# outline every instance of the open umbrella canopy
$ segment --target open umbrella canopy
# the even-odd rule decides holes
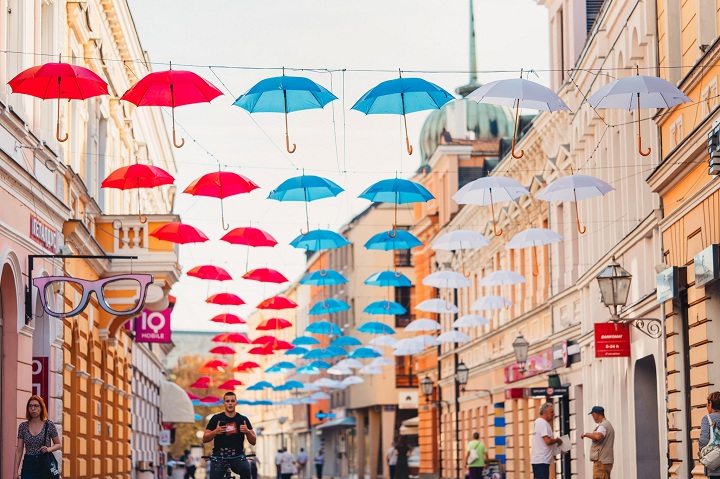
[[[424,331],[437,331],[442,329],[441,325],[438,321],[431,319],[424,318],[420,318],[412,321],[405,327],[405,331],[415,332]]]
[[[274,387],[270,382],[266,381],[260,381],[252,385],[247,388],[248,391],[261,391],[265,389],[274,389]]]
[[[461,317],[454,321],[453,327],[458,328],[465,328],[478,327],[490,324],[489,320],[484,317],[479,315],[469,314]]]
[[[331,335],[339,336],[342,335],[342,330],[335,324],[328,321],[316,321],[311,323],[305,328],[305,332],[314,334]]]
[[[356,349],[350,353],[348,357],[352,359],[360,359],[375,358],[381,356],[382,354],[374,349],[369,347],[362,347]]]
[[[504,106],[512,108],[518,107],[545,111],[552,111],[569,110],[569,108],[561,98],[553,91],[543,85],[521,78],[512,78],[493,81],[483,85],[468,95],[467,98],[478,102]]]
[[[296,248],[305,249],[311,251],[318,251],[328,249],[336,249],[350,244],[350,242],[342,236],[334,231],[319,229],[317,230],[313,230],[305,234],[300,235],[290,242],[290,245]]]
[[[305,359],[328,359],[338,357],[343,357],[347,355],[347,351],[341,347],[335,346],[329,346],[325,348],[319,348],[313,349],[309,351],[302,357]]]
[[[412,283],[408,277],[401,273],[389,270],[378,272],[373,274],[365,280],[364,284],[371,286],[388,287],[386,286],[395,287],[408,287],[412,285]]]
[[[521,249],[542,246],[563,241],[564,237],[547,228],[530,228],[516,234],[506,245],[506,249]]]
[[[296,367],[293,363],[286,361],[281,361],[271,366],[270,368],[266,369],[266,372],[281,372],[295,369]]]
[[[479,298],[470,305],[470,310],[474,311],[478,311],[497,310],[510,307],[513,303],[509,300],[501,296],[496,296],[490,295],[488,296],[484,296]]]
[[[395,334],[395,330],[389,326],[381,322],[375,321],[370,321],[364,323],[356,329],[359,331],[368,334],[377,334],[390,335]]]
[[[396,361],[390,358],[384,357],[380,357],[374,358],[370,363],[370,365],[375,366],[394,366],[396,365]]]
[[[425,277],[421,282],[425,285],[440,288],[445,288],[456,289],[468,287],[471,285],[471,281],[464,275],[460,273],[452,271],[437,271]]]
[[[306,354],[309,350],[306,348],[298,346],[286,351],[284,354],[290,356],[302,356]]]
[[[491,273],[484,277],[479,283],[480,286],[501,286],[509,284],[516,284],[525,283],[526,279],[521,275],[515,272],[507,270],[499,270]]]
[[[558,179],[546,186],[541,192],[536,195],[536,198],[545,201],[563,201],[576,202],[586,199],[605,195],[615,188],[600,179],[587,175],[573,174]],[[578,233],[584,234],[587,228],[581,225],[577,205],[575,210]]]
[[[335,365],[327,370],[327,373],[331,375],[341,376],[346,375],[351,375],[353,371],[349,368]]]
[[[430,298],[432,299],[425,300],[418,304],[415,308],[420,311],[435,313],[440,314],[449,313],[453,313],[453,314],[458,312],[458,307],[455,305],[447,301],[440,298]]]
[[[211,377],[207,376],[203,376],[199,378],[194,382],[194,383],[189,386],[190,388],[201,389],[206,389],[210,387],[212,383]]]
[[[402,204],[422,202],[426,202],[435,198],[423,185],[409,180],[398,178],[379,180],[367,188],[358,197],[362,198],[375,202]]]
[[[320,373],[320,369],[318,368],[311,367],[306,365],[297,369],[296,372],[297,374],[312,375],[319,375]]]
[[[304,386],[302,382],[295,380],[289,380],[280,386],[273,388],[277,391],[289,390],[296,389],[304,389]]]
[[[315,338],[308,336],[301,336],[291,341],[291,345],[292,344],[296,346],[310,346],[320,344],[319,340]]]
[[[339,361],[334,365],[336,366],[345,368],[356,369],[363,367],[363,363],[356,359],[350,358],[346,358]]]
[[[378,375],[383,373],[382,368],[378,366],[370,365],[366,365],[359,369],[358,373],[360,374],[367,375]]]
[[[483,206],[490,205],[493,223],[494,232],[496,236],[500,236],[503,229],[497,230],[495,219],[494,204],[508,201],[512,201],[521,196],[529,194],[529,191],[514,179],[500,176],[490,176],[477,179],[465,185],[451,197],[459,204],[471,204]]]
[[[260,346],[257,346],[253,348],[251,348],[248,352],[248,354],[259,355],[271,355],[275,352],[274,351],[272,347],[268,345],[264,345]]]
[[[218,386],[218,389],[225,390],[231,390],[229,391],[235,390],[237,387],[245,385],[242,381],[235,379],[230,379]]]
[[[246,324],[245,320],[236,315],[228,313],[222,313],[224,314],[219,314],[210,319],[210,321],[218,323],[227,324]]]
[[[231,244],[242,245],[253,247],[274,247],[277,243],[276,239],[266,231],[253,227],[239,227],[231,230],[219,239]]]
[[[189,399],[192,400],[198,400],[200,399],[199,396],[196,395],[189,391],[186,391],[186,393]]]
[[[422,246],[423,243],[407,230],[397,230],[394,236],[392,231],[382,232],[377,234],[372,237],[365,243],[364,247],[369,250],[377,250],[386,251],[404,249],[410,249],[418,246]]]
[[[391,336],[382,335],[374,338],[369,341],[372,346],[393,347],[398,341],[397,339]]]
[[[234,332],[236,333],[222,333],[215,336],[210,340],[213,342],[225,343],[242,344],[250,344],[251,342],[249,338],[244,334]]]
[[[276,310],[291,309],[295,308],[299,305],[292,300],[282,296],[274,296],[264,300],[257,305],[257,309],[268,310]]]
[[[232,355],[236,354],[236,350],[228,346],[217,346],[212,348],[209,352],[212,354],[225,355]]]
[[[363,310],[366,314],[377,315],[401,315],[407,312],[406,308],[399,303],[385,300],[383,301],[378,301],[371,303]]]
[[[329,369],[331,366],[331,364],[325,361],[319,360],[315,360],[306,365],[311,368],[318,369]]]
[[[172,184],[174,181],[174,177],[161,168],[156,166],[136,163],[128,166],[122,167],[113,171],[105,178],[101,184],[101,188],[111,188],[123,190],[141,188],[151,188],[164,185]]]
[[[267,283],[275,283],[280,284],[288,281],[288,279],[278,271],[268,268],[257,268],[259,269],[254,269],[245,273],[242,277],[244,279]]]
[[[342,336],[335,339],[331,344],[331,346],[338,347],[351,347],[358,346],[362,345],[362,342],[356,338],[351,336]]]
[[[314,286],[328,286],[346,283],[349,281],[340,273],[331,269],[322,269],[324,270],[312,271],[305,275],[299,282],[302,284]]]
[[[318,315],[331,314],[348,310],[350,309],[350,305],[342,300],[331,298],[326,299],[318,302],[312,306],[308,313],[310,315]]]
[[[239,194],[248,193],[260,187],[247,177],[233,172],[221,171],[206,174],[196,179],[187,186],[183,192],[195,196],[202,196],[222,199]]]
[[[264,335],[259,337],[252,340],[252,344],[258,345],[268,345],[272,347],[280,340],[274,336],[270,335]]]
[[[393,349],[393,356],[408,356],[418,354],[422,352],[426,347],[422,343],[415,341],[411,338],[410,338],[399,341]]]
[[[442,235],[432,243],[432,250],[441,250],[452,251],[466,249],[474,249],[490,245],[489,240],[479,232],[470,230],[455,230]]]
[[[443,343],[462,343],[467,342],[471,340],[470,336],[466,334],[456,330],[452,330],[443,333],[438,336],[437,340]]]
[[[691,101],[692,100],[674,85],[666,80],[655,76],[635,75],[615,80],[605,85],[588,98],[588,103],[595,108],[608,108],[634,110],[641,108],[667,108]]]
[[[271,318],[263,321],[255,328],[258,330],[264,330],[262,331],[271,330],[281,330],[292,326],[292,323],[284,319],[280,318]]]
[[[341,386],[345,387],[353,385],[360,384],[365,382],[364,379],[358,376],[349,376],[340,381]]]
[[[203,232],[196,228],[189,225],[176,222],[169,222],[149,233],[149,235],[158,239],[178,244],[199,243],[210,240]]]
[[[221,403],[222,399],[216,396],[214,396],[210,395],[200,399],[200,402],[206,404],[210,404],[214,405],[217,403]]]
[[[345,190],[332,181],[324,177],[309,175],[302,175],[300,176],[287,179],[276,188],[269,193],[268,198],[279,201],[301,201],[308,202],[330,197],[334,197]]]
[[[221,281],[232,280],[232,278],[228,272],[224,269],[220,267],[211,265],[200,265],[202,266],[197,266],[188,271],[186,275],[202,279]]]
[[[206,299],[206,302],[212,304],[225,305],[229,305],[238,306],[246,303],[238,296],[234,294],[230,293],[219,293],[211,296]]]
[[[252,361],[246,361],[239,363],[236,367],[231,370],[234,372],[246,372],[260,367],[261,366],[257,363]]]

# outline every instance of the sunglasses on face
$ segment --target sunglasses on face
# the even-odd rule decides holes
[[[40,302],[48,315],[60,318],[77,315],[87,307],[91,292],[95,293],[99,306],[108,313],[115,315],[131,315],[137,313],[143,308],[148,285],[154,282],[153,276],[149,274],[126,274],[112,276],[94,281],[70,277],[54,276],[35,278],[32,283],[38,288]],[[65,304],[70,295],[64,295],[60,304],[49,304],[47,299],[53,297],[57,292],[64,291],[65,285],[74,288],[80,295],[80,300],[76,303]],[[131,298],[127,297],[127,290],[137,290],[137,295]]]

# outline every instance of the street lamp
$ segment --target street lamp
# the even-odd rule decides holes
[[[433,392],[434,388],[434,384],[432,380],[426,375],[420,382],[421,390],[426,399],[426,402],[429,402]]]
[[[285,447],[284,438],[284,431],[283,426],[285,422],[286,422],[288,418],[284,416],[279,416],[278,421],[280,425],[281,443],[281,447],[283,448]]]
[[[460,386],[460,392],[485,392],[490,396],[491,404],[493,400],[493,394],[491,390],[485,389],[466,389],[466,384],[468,383],[469,375],[469,368],[461,361],[456,368],[455,374],[455,378],[457,382]]]
[[[526,369],[526,365],[528,354],[529,347],[529,343],[520,332],[514,341],[513,341],[512,345],[514,352],[517,364],[521,373],[524,373]]]

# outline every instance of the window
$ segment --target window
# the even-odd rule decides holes
[[[670,129],[670,147],[673,148],[675,147],[682,141],[684,133],[683,132],[683,118],[681,115],[676,121],[671,124]]]
[[[413,287],[395,287],[395,301],[404,307],[406,310],[405,314],[396,316],[396,327],[405,327],[414,319],[414,315],[411,312],[411,304],[413,293]]]
[[[702,116],[705,117],[717,107],[718,103],[718,94],[717,75],[702,91],[701,96],[701,100]]]

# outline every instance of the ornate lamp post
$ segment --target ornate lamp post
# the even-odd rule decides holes
[[[455,377],[457,382],[460,386],[460,393],[469,392],[485,392],[490,396],[491,404],[493,400],[493,394],[491,390],[485,389],[468,389],[465,387],[468,382],[469,376],[469,369],[462,361],[456,366]]]
[[[517,363],[520,371],[523,374],[526,370],[526,366],[528,354],[529,347],[529,343],[520,332],[514,341],[513,341],[512,345]]]

